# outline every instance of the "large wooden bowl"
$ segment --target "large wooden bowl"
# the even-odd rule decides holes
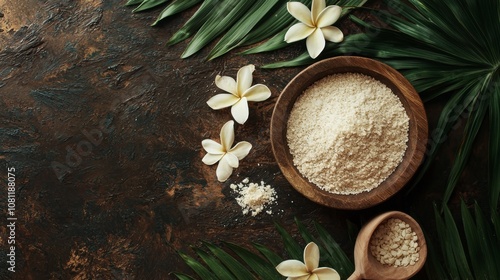
[[[319,204],[339,209],[362,209],[370,207],[385,201],[399,191],[411,178],[421,163],[425,152],[428,133],[428,128],[426,116],[423,104],[418,94],[409,82],[399,72],[385,64],[368,58],[349,56],[343,56],[323,60],[308,67],[292,79],[282,92],[276,103],[271,120],[271,129],[270,133],[273,152],[281,171],[292,186],[307,198]],[[294,103],[304,90],[315,82],[329,75],[348,72],[365,74],[378,80],[390,88],[400,98],[409,118],[409,137],[408,146],[402,161],[393,173],[383,182],[371,191],[353,195],[334,194],[323,190],[306,179],[293,164],[293,159],[288,146],[286,135],[288,118]]]

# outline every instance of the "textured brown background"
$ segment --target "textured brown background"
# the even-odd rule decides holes
[[[170,47],[165,46],[167,39],[181,26],[194,10],[168,20],[156,28],[149,27],[160,10],[133,15],[123,0],[80,0],[74,1],[0,0],[0,126],[1,232],[0,279],[167,279],[173,271],[190,272],[175,251],[180,250],[190,253],[190,245],[198,246],[202,240],[213,242],[229,241],[241,244],[260,242],[280,252],[282,245],[272,222],[277,222],[296,234],[293,218],[297,217],[307,223],[314,220],[326,226],[347,252],[351,251],[353,244],[347,229],[347,220],[358,226],[375,214],[385,210],[401,210],[412,214],[432,234],[432,202],[440,199],[454,153],[459,144],[460,129],[454,130],[452,137],[423,182],[411,196],[400,194],[385,204],[363,211],[339,211],[319,206],[305,199],[290,187],[280,172],[273,157],[269,140],[269,123],[274,103],[280,91],[301,68],[266,71],[257,68],[253,81],[269,85],[273,96],[267,101],[250,105],[250,120],[244,126],[236,125],[236,141],[247,140],[255,146],[227,183],[216,182],[215,168],[202,165],[201,139],[217,139],[220,128],[230,117],[229,110],[213,111],[204,103],[218,91],[213,82],[216,74],[234,76],[240,67],[249,63],[260,65],[293,57],[303,50],[296,46],[275,53],[239,57],[235,52],[210,62],[203,61],[208,49],[186,60],[179,59],[186,42]],[[263,180],[275,187],[279,197],[271,215],[243,216],[229,187],[230,183],[239,182],[246,177],[255,182]],[[17,181],[17,271],[14,275],[6,270],[6,187],[7,166],[15,166]],[[467,169],[450,206],[455,207],[462,196],[469,202],[483,199],[486,180],[486,145],[478,144],[472,159],[475,163]],[[87,149],[85,131],[92,133],[102,131],[102,142],[91,146],[91,152],[79,159],[68,155],[68,150]],[[431,130],[436,122],[440,106],[439,101],[427,105]],[[70,168],[58,179],[51,165],[54,161],[64,164]],[[344,30],[355,30],[348,22],[343,22]],[[480,136],[484,144],[484,130]]]

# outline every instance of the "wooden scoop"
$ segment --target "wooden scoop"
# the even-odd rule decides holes
[[[416,274],[423,266],[426,260],[427,254],[427,248],[425,239],[422,231],[418,223],[411,217],[404,213],[396,211],[390,211],[382,214],[374,218],[362,228],[358,234],[354,250],[355,271],[347,280],[369,279],[392,280],[399,280],[408,279]],[[420,254],[419,260],[413,265],[397,267],[381,264],[372,254],[369,248],[370,240],[376,228],[383,222],[390,218],[397,218],[407,223],[416,234],[418,238],[418,244],[420,248],[419,254]]]

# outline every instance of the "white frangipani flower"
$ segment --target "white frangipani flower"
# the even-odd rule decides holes
[[[220,182],[226,181],[232,173],[233,169],[239,167],[239,160],[240,160],[247,156],[252,147],[252,146],[249,142],[243,141],[239,142],[233,148],[234,136],[234,121],[228,121],[222,126],[220,133],[220,144],[210,139],[206,139],[202,141],[202,145],[207,153],[202,160],[206,165],[212,165],[219,162],[216,172],[217,177]]]
[[[255,66],[250,64],[239,69],[237,75],[236,82],[232,77],[216,75],[215,82],[217,87],[227,92],[215,95],[206,102],[213,109],[217,110],[231,106],[231,111],[232,115],[237,122],[241,124],[244,124],[248,118],[249,113],[248,104],[249,101],[257,102],[266,100],[271,96],[271,92],[267,86],[261,84],[257,84],[252,86],[253,78],[252,74],[255,69]]]
[[[310,242],[304,249],[304,264],[300,261],[296,260],[287,260],[280,263],[276,268],[279,273],[284,276],[289,278],[286,280],[306,280],[310,279],[325,280],[340,280],[340,276],[337,271],[331,268],[325,267],[318,267],[319,265],[320,255],[318,246],[314,242]]]
[[[314,59],[322,52],[325,46],[325,40],[337,43],[341,42],[344,36],[340,29],[332,25],[338,20],[343,9],[339,6],[335,5],[326,6],[325,0],[312,0],[311,10],[301,2],[287,2],[287,11],[295,18],[301,22],[292,25],[285,35],[285,42],[290,43],[295,42],[307,38],[306,44],[309,55]]]

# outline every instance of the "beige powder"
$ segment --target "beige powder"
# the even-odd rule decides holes
[[[368,76],[354,73],[347,73],[328,76],[308,87],[295,103],[289,117],[287,131],[287,141],[296,167],[308,180],[326,191],[338,194],[356,194],[374,189],[392,173],[402,160],[407,147],[409,124],[409,119],[399,98],[384,84]]]
[[[265,207],[269,206],[271,204],[276,201],[277,197],[275,190],[270,185],[266,185],[262,180],[259,184],[250,182],[249,178],[245,178],[241,183],[237,184],[230,184],[231,189],[240,195],[236,198],[237,203],[242,207],[242,213],[245,215],[251,213],[252,216],[255,216],[263,211]],[[266,213],[268,214],[272,214],[272,210],[267,210]]]

